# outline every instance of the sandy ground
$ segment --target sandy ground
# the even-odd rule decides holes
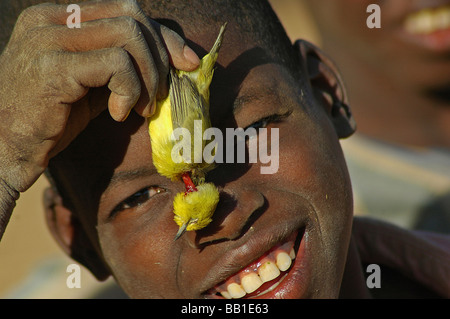
[[[70,274],[66,272],[67,266],[75,262],[64,255],[62,251],[53,240],[44,222],[42,202],[42,193],[48,183],[44,178],[40,178],[33,187],[21,196],[0,245],[0,298],[88,298],[92,293],[105,286],[105,284],[99,284],[83,267],[81,274],[81,289],[69,289],[66,284],[66,280]],[[284,24],[288,34],[292,40],[303,38],[319,44],[317,33],[301,1],[295,0],[272,0],[271,3]]]

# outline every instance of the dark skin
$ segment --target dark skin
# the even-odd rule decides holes
[[[275,60],[254,67],[244,63],[234,67],[235,72],[227,72],[227,68],[245,53],[252,60],[260,59],[260,52],[253,41],[242,41],[238,23],[230,22],[221,51],[211,93],[211,115],[214,126],[223,129],[227,127],[245,127],[255,124],[270,128],[279,127],[279,141],[280,165],[275,175],[260,175],[260,164],[223,164],[209,174],[208,179],[220,187],[221,199],[212,224],[199,232],[187,232],[180,240],[172,241],[178,226],[174,223],[171,204],[175,194],[183,190],[183,182],[172,182],[157,174],[152,164],[147,115],[151,113],[148,100],[138,104],[123,123],[117,123],[133,104],[109,103],[109,111],[103,111],[92,120],[88,117],[82,128],[76,131],[68,130],[65,121],[60,122],[61,131],[51,134],[34,152],[30,152],[28,178],[6,179],[15,191],[23,191],[40,175],[49,158],[54,156],[53,150],[67,147],[68,141],[59,145],[53,137],[70,133],[68,140],[74,142],[53,160],[53,169],[64,186],[65,201],[53,189],[46,192],[46,212],[51,231],[66,252],[87,267],[101,280],[113,275],[120,285],[133,298],[196,298],[209,297],[208,290],[298,231],[303,232],[304,254],[271,296],[278,298],[336,298],[340,294],[349,297],[367,297],[367,292],[357,254],[351,241],[352,209],[351,186],[338,139],[350,135],[354,129],[337,71],[325,56],[309,43],[301,42],[298,51],[300,64],[293,73]],[[202,33],[185,32],[187,38],[205,51],[209,49],[217,30],[206,30]],[[95,110],[104,108],[94,94],[87,106]],[[231,83],[235,96],[220,87]],[[276,121],[260,121],[269,116],[279,117]],[[232,110],[235,100],[246,101]],[[46,133],[45,127],[36,126],[36,131]],[[80,114],[72,111],[73,119]],[[194,64],[183,65],[187,70]],[[235,74],[246,74],[242,79]]]
[[[448,98],[448,85],[450,81],[450,66],[448,55],[450,48],[448,40],[444,41],[437,36],[413,36],[406,32],[403,24],[408,15],[426,7],[432,8],[450,3],[446,0],[440,1],[412,1],[408,0],[388,1],[318,0],[320,1],[305,1],[312,10],[322,38],[323,47],[332,57],[342,72],[358,126],[358,131],[370,137],[391,143],[409,146],[450,148],[450,102]],[[370,29],[366,27],[366,19],[370,14],[365,11],[370,3],[379,3],[381,10],[381,29]],[[447,91],[447,99],[438,99],[429,91]]]

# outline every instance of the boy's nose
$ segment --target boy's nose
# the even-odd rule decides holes
[[[264,197],[261,193],[254,189],[241,189],[235,188],[231,185],[226,185],[228,186],[221,190],[219,203],[213,216],[213,221],[205,228],[199,231],[189,234],[189,241],[196,247],[203,247],[210,243],[236,239],[246,233],[253,223],[264,211],[266,206],[266,202]]]

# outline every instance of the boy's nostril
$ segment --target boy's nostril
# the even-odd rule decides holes
[[[231,195],[226,192],[221,192],[219,203],[215,212],[213,222],[204,229],[196,232],[195,241],[197,247],[203,247],[210,244],[225,241],[237,239],[247,232],[253,224],[262,214],[266,209],[267,205],[264,196],[259,192],[252,190],[243,190],[236,195]]]

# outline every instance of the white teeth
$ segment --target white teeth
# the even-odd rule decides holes
[[[235,283],[232,283],[228,285],[227,289],[229,294],[231,298],[241,298],[246,295],[246,293],[244,289],[239,284]]]
[[[280,275],[280,271],[276,265],[272,262],[267,262],[258,268],[258,272],[259,276],[263,282],[267,282],[272,280],[276,278]]]
[[[241,280],[241,284],[244,289],[246,292],[247,293],[251,293],[253,292],[260,287],[263,283],[263,282],[258,275],[259,274],[254,273],[250,273],[242,278]]]
[[[411,14],[405,21],[404,26],[407,31],[413,34],[429,34],[436,31],[440,30],[444,30],[450,28],[450,6],[447,6],[436,9],[425,9],[415,13]]]
[[[292,248],[288,253],[282,250],[269,256],[267,259],[276,257],[274,262],[273,259],[267,260],[255,270],[244,272],[241,276],[239,284],[238,274],[234,275],[236,276],[235,282],[231,282],[230,284],[226,285],[226,289],[216,288],[225,299],[241,298],[248,294],[255,292],[266,282],[270,281],[280,276],[281,271],[286,271],[291,267],[292,263],[296,256],[294,249]],[[279,283],[279,281],[263,292],[259,292],[259,294],[263,294],[274,289]]]
[[[280,271],[285,271],[290,268],[292,262],[291,258],[288,254],[284,252],[281,252],[277,255],[276,260],[276,264]]]
[[[222,296],[226,299],[232,299],[231,295],[227,292],[229,291],[222,291],[220,292]]]
[[[296,255],[295,254],[294,248],[292,248],[289,254],[289,255],[292,260],[295,259]]]
[[[450,8],[440,8],[435,14],[435,27],[439,29],[445,29],[450,27]]]

